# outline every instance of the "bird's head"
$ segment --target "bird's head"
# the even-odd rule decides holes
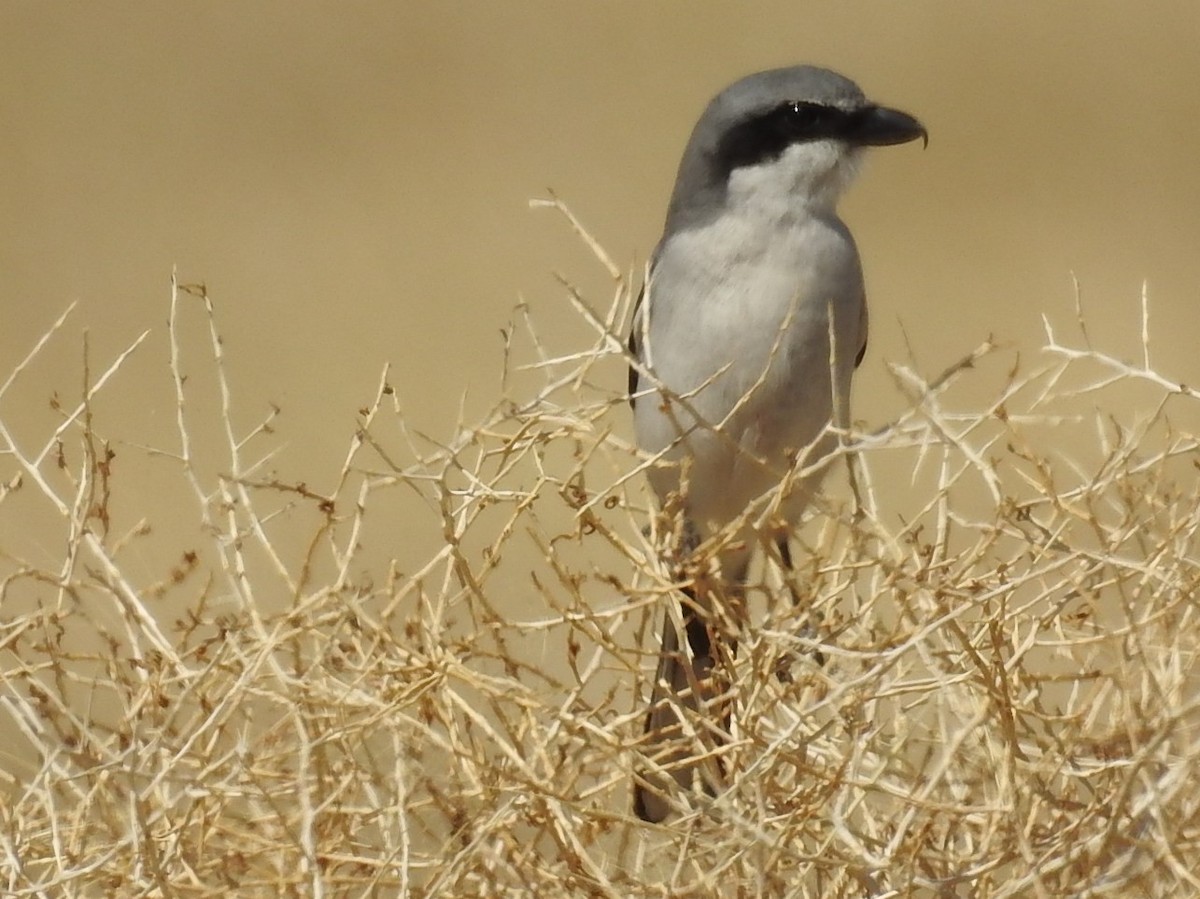
[[[734,207],[761,204],[768,206],[802,205],[814,208],[832,208],[855,174],[862,148],[904,143],[920,138],[927,142],[927,130],[909,114],[869,102],[855,83],[831,71],[806,65],[758,72],[733,83],[711,101],[694,128],[681,164],[668,216],[698,217]]]

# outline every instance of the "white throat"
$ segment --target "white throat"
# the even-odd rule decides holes
[[[824,140],[790,145],[777,159],[755,165],[738,168],[730,174],[725,199],[727,211],[773,223],[784,223],[791,218],[832,215],[838,201],[857,173],[861,159],[860,152],[838,141]]]

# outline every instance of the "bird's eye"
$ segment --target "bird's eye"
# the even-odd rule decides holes
[[[830,111],[827,107],[816,104],[796,101],[787,104],[788,117],[793,127],[798,130],[814,130],[830,119]]]

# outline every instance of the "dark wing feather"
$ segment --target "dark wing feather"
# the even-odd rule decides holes
[[[635,303],[632,316],[627,347],[632,358],[640,359],[639,347],[637,338],[642,304],[645,293],[644,284]],[[635,407],[635,395],[638,389],[638,373],[635,367],[631,365],[628,371],[628,396],[631,407]]]
[[[855,368],[859,367],[864,359],[868,343],[868,310],[865,297],[861,305],[860,324],[861,343],[855,358]]]

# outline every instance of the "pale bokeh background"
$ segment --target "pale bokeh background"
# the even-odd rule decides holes
[[[1036,349],[1044,312],[1064,324],[1072,320],[1072,273],[1081,285],[1097,343],[1136,358],[1142,282],[1149,281],[1157,367],[1174,380],[1200,383],[1196,307],[1200,270],[1200,8],[1193,3],[965,4],[960,2],[707,4],[661,3],[289,3],[7,3],[0,14],[0,370],[4,375],[71,300],[81,303],[70,329],[0,406],[22,440],[45,437],[50,396],[79,397],[81,328],[88,328],[96,367],[148,327],[150,341],[99,405],[105,432],[131,443],[173,446],[173,400],[165,366],[168,277],[206,282],[218,305],[242,420],[248,424],[271,400],[282,406],[280,475],[327,487],[384,363],[390,361],[412,423],[430,433],[448,437],[467,389],[467,415],[491,405],[501,360],[500,330],[522,297],[549,334],[578,324],[551,272],[560,271],[603,304],[611,289],[602,271],[557,215],[527,209],[527,200],[556,190],[619,262],[637,271],[656,240],[678,157],[695,117],[715,90],[750,70],[802,61],[827,65],[855,78],[872,97],[919,115],[932,135],[927,152],[911,146],[877,152],[843,209],[864,252],[872,310],[872,346],[856,387],[856,415],[869,422],[889,419],[901,402],[883,362],[906,357],[903,326],[930,374],[989,336]],[[151,514],[161,532],[171,518],[157,482],[178,472],[118,444],[116,512],[125,525]],[[38,562],[38,531],[7,514],[0,542]],[[161,576],[162,562],[147,557],[147,576]]]

